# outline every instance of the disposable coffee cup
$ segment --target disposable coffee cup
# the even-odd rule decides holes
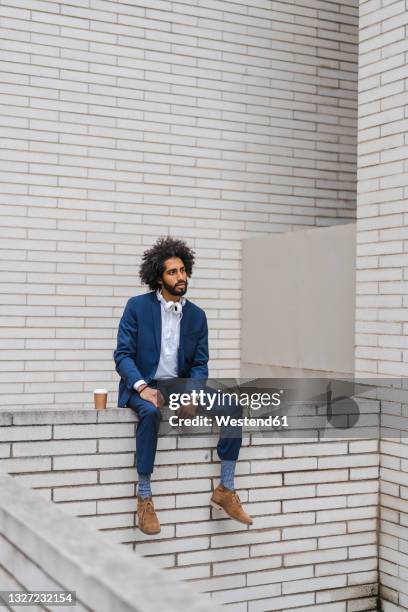
[[[105,389],[95,389],[94,392],[94,401],[95,409],[97,410],[101,410],[106,409],[107,403],[107,399],[108,391]]]

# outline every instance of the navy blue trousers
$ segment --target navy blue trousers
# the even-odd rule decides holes
[[[137,392],[132,392],[127,404],[138,416],[138,423],[136,429],[136,467],[139,474],[147,475],[153,473],[157,444],[158,434],[160,426],[161,416],[161,411],[150,402],[141,398]],[[242,429],[239,425],[229,430],[221,428],[217,448],[218,457],[222,460],[237,460],[242,442]],[[215,405],[208,414],[225,414],[226,411],[224,406]],[[240,406],[235,405],[233,416],[239,418],[242,414],[242,410]],[[155,381],[152,381],[148,386],[156,387]],[[224,434],[228,430],[228,437]]]

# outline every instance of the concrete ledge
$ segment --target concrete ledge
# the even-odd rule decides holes
[[[70,590],[75,590],[80,601],[92,610],[100,612],[157,612],[162,609],[168,612],[178,612],[185,609],[194,612],[206,612],[217,610],[216,606],[208,602],[185,583],[179,583],[163,570],[159,569],[149,561],[111,543],[100,533],[91,530],[79,519],[67,516],[55,506],[21,485],[8,475],[0,475],[0,531],[10,542],[54,580]],[[36,584],[26,585],[35,590]]]
[[[93,408],[78,410],[44,410],[36,408],[28,410],[0,410],[0,425],[27,425],[77,423],[137,422],[137,418],[134,412],[128,408],[114,408],[98,411]]]

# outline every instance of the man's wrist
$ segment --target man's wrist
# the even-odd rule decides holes
[[[140,396],[143,391],[143,390],[149,386],[147,385],[149,384],[145,383],[143,384],[138,387],[138,392]]]
[[[141,380],[136,381],[133,386],[134,390],[138,392],[139,393],[144,388],[148,386],[145,380],[143,379],[139,379]]]

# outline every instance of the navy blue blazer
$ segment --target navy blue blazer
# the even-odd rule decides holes
[[[159,363],[161,344],[161,305],[154,291],[130,298],[127,303],[120,321],[117,336],[117,345],[114,355],[116,370],[121,377],[119,385],[118,406],[125,407],[132,392],[133,384],[143,378],[148,384],[154,377]],[[178,353],[178,374],[179,378],[208,379],[208,329],[205,311],[186,299],[182,312],[182,316],[180,324],[180,341]]]

